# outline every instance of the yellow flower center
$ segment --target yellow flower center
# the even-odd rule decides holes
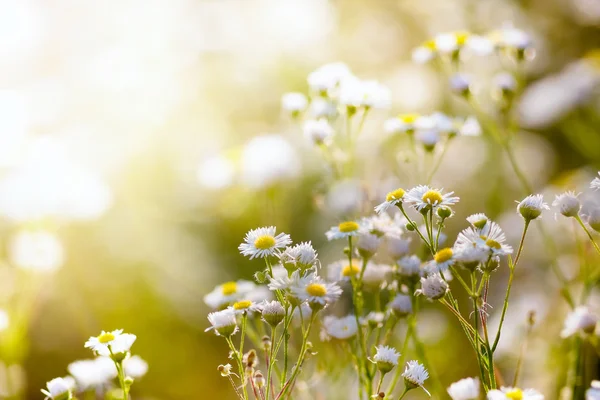
[[[105,332],[98,336],[98,341],[105,344],[110,342],[114,340],[115,338],[114,334],[113,334],[109,332]]]
[[[340,232],[346,233],[353,232],[359,229],[359,225],[356,222],[352,221],[347,221],[339,224],[338,229],[339,227]]]
[[[252,302],[248,300],[243,300],[235,303],[234,302],[233,308],[236,310],[241,310],[248,309],[252,304]]]
[[[324,297],[327,292],[326,288],[324,285],[316,283],[311,283],[313,284],[309,284],[306,288],[306,291],[309,295],[319,297]]]
[[[230,295],[235,294],[237,291],[237,283],[233,281],[229,281],[231,282],[227,282],[222,285],[222,294],[227,296]]]
[[[492,239],[487,239],[486,241],[486,245],[491,248],[497,249],[501,249],[501,247],[502,247],[500,243]]]
[[[348,265],[344,267],[342,271],[342,275],[345,277],[355,276],[356,275],[360,272],[360,268],[358,266],[354,265]]]
[[[398,189],[397,189],[388,193],[386,197],[386,201],[388,202],[401,199],[404,195],[405,194],[405,190],[401,188],[400,188]]]
[[[443,200],[442,194],[437,191],[433,190],[428,190],[422,197],[422,201],[428,204],[434,205],[437,204],[441,203]]]
[[[262,235],[255,240],[254,245],[257,249],[262,250],[266,250],[271,248],[275,246],[276,242],[274,237],[270,235]]]
[[[523,394],[522,390],[516,388],[512,390],[505,393],[506,397],[512,400],[522,400],[523,398]]]
[[[403,122],[407,124],[411,124],[415,122],[419,117],[419,115],[417,114],[404,114],[399,116],[399,119]]]
[[[461,32],[456,32],[455,35],[457,43],[460,46],[464,46],[470,35],[470,33],[465,31],[459,31]]]
[[[435,40],[428,40],[423,44],[423,48],[424,47],[428,49],[434,51],[436,50]]]
[[[451,248],[445,248],[440,250],[435,254],[434,259],[436,263],[443,263],[451,259],[453,255],[453,252]]]

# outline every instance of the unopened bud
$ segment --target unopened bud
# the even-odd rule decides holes
[[[265,386],[265,379],[263,375],[260,371],[256,371],[253,378],[255,386],[260,389],[261,388]]]
[[[243,357],[243,361],[244,365],[249,368],[253,368],[257,366],[258,364],[258,360],[256,352],[254,349],[252,349],[246,353]]]

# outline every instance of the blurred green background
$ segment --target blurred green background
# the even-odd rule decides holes
[[[227,361],[224,341],[206,332],[208,310],[201,297],[222,281],[250,277],[261,266],[240,256],[236,249],[246,231],[257,226],[276,225],[296,241],[312,240],[324,264],[338,259],[340,248],[325,242],[324,230],[340,216],[327,207],[321,159],[280,109],[280,96],[287,91],[306,91],[306,74],[327,62],[344,61],[359,77],[377,79],[393,90],[393,105],[390,111],[376,111],[366,123],[362,153],[367,167],[357,181],[366,194],[362,209],[369,210],[388,183],[390,158],[379,157],[383,120],[397,113],[443,111],[467,116],[469,108],[449,96],[444,76],[432,67],[412,64],[410,50],[435,34],[465,28],[480,34],[509,22],[532,35],[538,54],[525,70],[528,86],[519,110],[524,128],[518,139],[518,159],[537,189],[553,191],[548,185],[580,190],[600,166],[600,123],[597,75],[583,76],[578,67],[600,44],[600,1],[594,0],[399,0],[344,1],[302,0],[160,0],[82,1],[0,0],[0,207],[4,262],[0,268],[0,308],[8,311],[9,325],[0,335],[0,387],[10,373],[24,388],[16,397],[5,387],[0,390],[6,398],[41,399],[39,389],[51,378],[65,375],[68,363],[91,355],[82,344],[101,330],[122,328],[139,336],[133,349],[150,363],[149,374],[133,386],[133,399],[235,398],[226,380],[220,377],[215,367]],[[505,159],[481,139],[458,139],[433,182],[462,197],[449,233],[463,229],[462,218],[478,210],[498,218],[515,246],[520,226],[513,209],[514,200],[524,197]],[[514,290],[515,315],[506,357],[500,359],[500,367],[511,370],[522,324],[528,309],[540,309],[539,318],[559,330],[565,311],[542,248],[534,239],[525,254],[527,263]],[[468,345],[451,318],[434,305],[423,323],[434,361],[444,383],[475,373],[477,366],[463,360]],[[12,242],[19,233],[40,230],[52,233],[64,250],[64,259],[52,272],[19,269]],[[526,382],[543,390],[556,384],[550,371],[562,360],[561,344],[542,328],[530,349],[533,359],[525,370]],[[244,146],[255,136],[274,132],[290,143],[273,163],[283,163],[277,175],[262,177]],[[494,60],[475,60],[467,67],[484,85],[501,67]],[[32,248],[42,259],[60,256],[51,248]],[[564,238],[565,272],[574,264],[566,259],[575,252]],[[506,276],[500,271],[496,296],[501,297]],[[553,350],[547,358],[534,352],[539,347]],[[572,229],[556,223],[557,234]],[[538,377],[527,378],[534,367]]]

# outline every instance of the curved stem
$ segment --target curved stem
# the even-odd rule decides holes
[[[578,214],[575,218],[576,220],[585,232],[590,240],[597,253],[600,255],[600,248],[596,242],[595,241],[591,233],[587,228],[581,219],[581,218]]]

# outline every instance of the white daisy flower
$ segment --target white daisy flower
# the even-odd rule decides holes
[[[436,47],[434,41],[429,41],[416,48],[412,52],[412,60],[416,63],[423,64],[428,62],[434,59],[437,55]]]
[[[398,273],[403,277],[412,278],[416,278],[421,277],[422,273],[423,272],[421,268],[422,262],[415,254],[410,256],[406,256],[400,259],[397,263],[399,267]]]
[[[361,227],[361,231],[374,234],[380,237],[384,236],[388,238],[399,238],[403,233],[401,221],[396,218],[392,219],[388,214],[384,213],[379,215],[374,215],[370,217],[363,218],[360,223]]]
[[[362,281],[364,285],[365,289],[370,289],[377,288],[385,282],[390,280],[391,276],[393,272],[393,268],[389,265],[383,264],[376,264],[368,261],[365,271],[363,273],[363,277]]]
[[[453,248],[444,248],[439,250],[438,250],[434,256],[433,260],[428,263],[426,269],[429,273],[446,271],[450,266],[454,265],[455,262]]]
[[[431,300],[439,300],[445,296],[449,289],[448,285],[444,279],[438,274],[434,273],[420,279],[421,284],[421,288],[414,293],[421,294]]]
[[[466,219],[474,228],[479,229],[483,229],[490,220],[485,214],[481,213],[475,213],[477,214],[473,214],[466,218]]]
[[[269,277],[270,281],[268,287],[271,291],[282,290],[286,290],[291,288],[292,286],[299,285],[300,280],[304,277],[299,270],[297,270],[292,272],[291,276],[288,277],[287,271],[280,276]]]
[[[508,387],[501,387],[501,390],[494,389],[490,390],[487,394],[487,400],[513,400],[517,399],[522,400],[544,400],[544,396],[540,393],[534,389],[530,389],[522,390],[518,388]]]
[[[287,112],[293,115],[296,115],[305,110],[308,105],[308,101],[306,96],[302,93],[296,92],[290,92],[284,94],[281,99],[282,108]]]
[[[365,317],[359,317],[359,321],[361,325],[369,326],[372,330],[378,327],[382,327],[386,316],[383,312],[370,311]]]
[[[386,196],[386,200],[382,203],[375,207],[376,214],[381,214],[386,211],[391,207],[396,206],[402,203],[406,194],[405,189],[399,188],[395,190],[390,192]]]
[[[453,400],[478,400],[480,393],[480,385],[479,378],[465,378],[451,384],[447,389],[448,393]]]
[[[487,250],[492,256],[504,256],[512,253],[513,251],[512,247],[506,244],[506,238],[504,233],[498,224],[492,221],[490,221],[481,229],[470,227],[464,230],[459,234],[455,243],[455,248],[472,247],[480,247]]]
[[[73,376],[77,384],[77,388],[83,391],[93,388],[98,389],[110,384],[108,383],[117,376],[117,371],[114,362],[108,357],[97,357],[96,359],[76,361],[68,365],[68,371],[71,376]]]
[[[400,354],[395,348],[388,346],[380,345],[376,347],[376,353],[373,358],[373,362],[377,365],[378,370],[383,374],[390,372],[394,367],[398,365]]]
[[[70,400],[72,397],[71,393],[71,389],[66,381],[62,378],[55,378],[46,383],[47,390],[42,389],[41,392],[45,395],[47,399],[58,400]]]
[[[393,117],[388,119],[384,122],[383,128],[386,133],[390,135],[398,134],[401,133],[405,132],[404,125],[398,118]]]
[[[230,306],[226,308],[234,314],[237,315],[249,314],[251,312],[259,312],[261,309],[260,305],[255,303],[251,300],[246,299],[244,300],[240,300],[234,303]]]
[[[302,302],[306,302],[313,307],[323,307],[338,300],[342,293],[342,289],[335,283],[328,283],[315,274],[311,274],[306,277],[301,279],[298,284],[291,287],[293,295]]]
[[[276,227],[272,226],[253,229],[247,233],[244,239],[245,243],[240,244],[238,248],[243,256],[248,256],[252,259],[257,257],[262,258],[276,254],[281,249],[292,243],[290,235],[284,233],[276,234]]]
[[[483,246],[464,246],[460,247],[455,247],[453,257],[454,261],[466,268],[472,271],[475,268],[480,264],[486,262],[490,257],[490,251]]]
[[[459,201],[459,197],[454,197],[451,195],[455,192],[451,192],[444,194],[442,193],[443,189],[433,189],[425,185],[420,185],[406,192],[404,199],[404,202],[410,204],[418,211],[425,209],[431,209],[435,210],[441,206],[451,206],[455,204]]]
[[[599,177],[595,177],[591,182],[590,184],[590,188],[594,190],[599,190],[600,188],[600,179]],[[600,175],[600,172],[598,172],[598,175]]]
[[[561,338],[567,338],[579,332],[590,334],[594,333],[599,318],[593,313],[590,310],[587,306],[578,306],[571,312],[569,314],[565,320],[563,329],[561,332]]]
[[[592,380],[590,388],[586,391],[586,400],[600,400],[600,381],[596,380]]]
[[[587,222],[590,226],[593,229],[598,232],[600,232],[600,208],[597,208],[590,211],[587,216]]]
[[[437,129],[424,129],[422,130],[418,130],[415,136],[418,142],[422,144],[426,151],[432,151],[435,147],[441,140],[440,131]]]
[[[561,214],[566,217],[574,217],[578,216],[581,208],[581,204],[578,198],[579,194],[576,194],[572,191],[568,191],[558,195],[557,195],[552,205],[558,208]]]
[[[412,134],[415,131],[417,123],[424,117],[418,114],[401,114],[396,117],[400,123],[398,126],[399,131],[402,133]]]
[[[411,313],[412,313],[412,304],[411,297],[407,295],[401,294],[397,294],[393,299],[388,305],[388,306],[397,317],[403,317]]]
[[[336,262],[329,264],[327,268],[329,280],[334,281],[345,281],[349,280],[353,277],[357,277],[360,273],[361,269],[361,261],[357,259],[353,259],[351,264],[349,264],[347,259],[343,259]]]
[[[405,370],[402,374],[407,388],[411,388],[421,387],[428,393],[423,387],[424,382],[428,379],[429,375],[427,371],[423,365],[416,360],[412,360],[407,362]]]
[[[522,30],[515,28],[511,26],[506,26],[500,30],[500,39],[499,46],[504,47],[512,48],[519,51],[524,51],[532,47],[532,40],[530,36]]]
[[[136,355],[124,359],[123,364],[124,371],[126,376],[136,379],[143,377],[147,373],[148,369],[148,363],[140,357]]]
[[[237,281],[230,281],[217,286],[211,292],[204,296],[203,300],[209,307],[215,310],[220,309],[236,301],[246,297],[257,288],[257,285],[253,282],[245,280],[239,280]]]
[[[359,231],[361,227],[358,222],[352,221],[346,221],[341,223],[337,226],[332,227],[329,231],[327,231],[325,235],[329,241],[337,239],[347,238],[351,236],[356,236],[360,233]]]
[[[90,349],[96,353],[104,356],[108,356],[112,353],[110,352],[109,347],[114,344],[117,338],[123,334],[123,329],[119,329],[111,332],[102,331],[101,334],[95,337],[90,337],[90,339],[84,343],[84,347]]]
[[[458,73],[450,76],[450,87],[453,92],[459,95],[464,96],[468,95],[470,92],[471,78],[465,74]]]
[[[283,320],[285,316],[285,309],[280,302],[276,301],[272,301],[263,303],[261,307],[262,319],[266,322],[273,327],[279,325]]]
[[[360,255],[364,257],[370,257],[374,255],[377,251],[381,243],[382,239],[378,236],[374,234],[368,233],[361,233],[358,238],[356,245]]]
[[[0,332],[4,331],[5,330],[9,327],[10,323],[10,319],[8,313],[5,311],[1,309],[0,310]]]
[[[309,111],[312,117],[316,119],[327,118],[331,118],[335,117],[338,113],[338,111],[335,102],[325,98],[319,97],[312,100],[309,107]]]
[[[303,128],[303,132],[306,138],[308,138],[313,144],[318,145],[324,144],[328,146],[331,142],[335,132],[333,128],[327,120],[323,118],[324,119],[312,120],[308,120],[304,122]]]
[[[340,318],[329,315],[323,319],[323,325],[322,339],[328,340],[330,338],[342,340],[348,339],[356,335],[358,328],[356,321],[356,317],[353,315],[349,315]]]
[[[517,83],[515,77],[509,73],[504,72],[497,74],[493,78],[493,86],[499,93],[503,94],[507,94],[514,93],[517,87]]]
[[[329,91],[336,88],[344,79],[347,79],[353,76],[347,65],[341,62],[335,62],[333,63],[325,64],[309,74],[307,81],[309,86],[312,91],[322,95],[327,95]]]
[[[549,210],[548,205],[544,201],[543,195],[538,194],[528,196],[519,203],[517,207],[517,211],[526,221],[530,221],[540,217],[544,209]]]
[[[284,265],[297,267],[295,268],[306,269],[312,267],[318,262],[318,255],[310,241],[308,242],[302,242],[293,246],[286,247],[284,251],[277,255],[280,261]]]
[[[479,122],[476,117],[469,116],[464,120],[459,129],[458,133],[463,136],[481,136],[482,132],[481,126]]]
[[[8,259],[11,264],[21,269],[40,272],[48,272],[55,271],[63,265],[65,260],[65,250],[63,245],[58,236],[51,232],[40,229],[34,230],[21,230],[10,237],[8,245]]]
[[[487,37],[478,35],[470,35],[466,42],[466,46],[468,50],[473,53],[480,56],[486,56],[491,54],[494,50],[495,46],[494,42]]]
[[[390,108],[391,104],[391,91],[389,88],[374,80],[368,80],[362,82],[363,89],[363,95],[362,106],[368,108],[372,108],[383,109]]]
[[[214,329],[216,334],[220,336],[228,337],[235,334],[238,330],[237,322],[236,318],[236,314],[229,309],[225,309],[225,310],[213,312],[208,314],[208,319],[211,325],[212,326],[208,328],[204,331],[208,331]]]
[[[470,34],[467,32],[452,32],[448,33],[443,33],[438,35],[434,38],[435,46],[436,50],[441,53],[451,55],[461,50],[465,45]]]
[[[110,345],[109,349],[115,355],[126,353],[130,351],[131,347],[136,340],[137,336],[133,334],[124,333],[118,336],[114,339]],[[101,356],[110,356],[112,353],[105,354],[98,352]]]
[[[387,252],[393,260],[397,260],[407,255],[410,250],[411,238],[387,237],[386,240],[386,244]]]

